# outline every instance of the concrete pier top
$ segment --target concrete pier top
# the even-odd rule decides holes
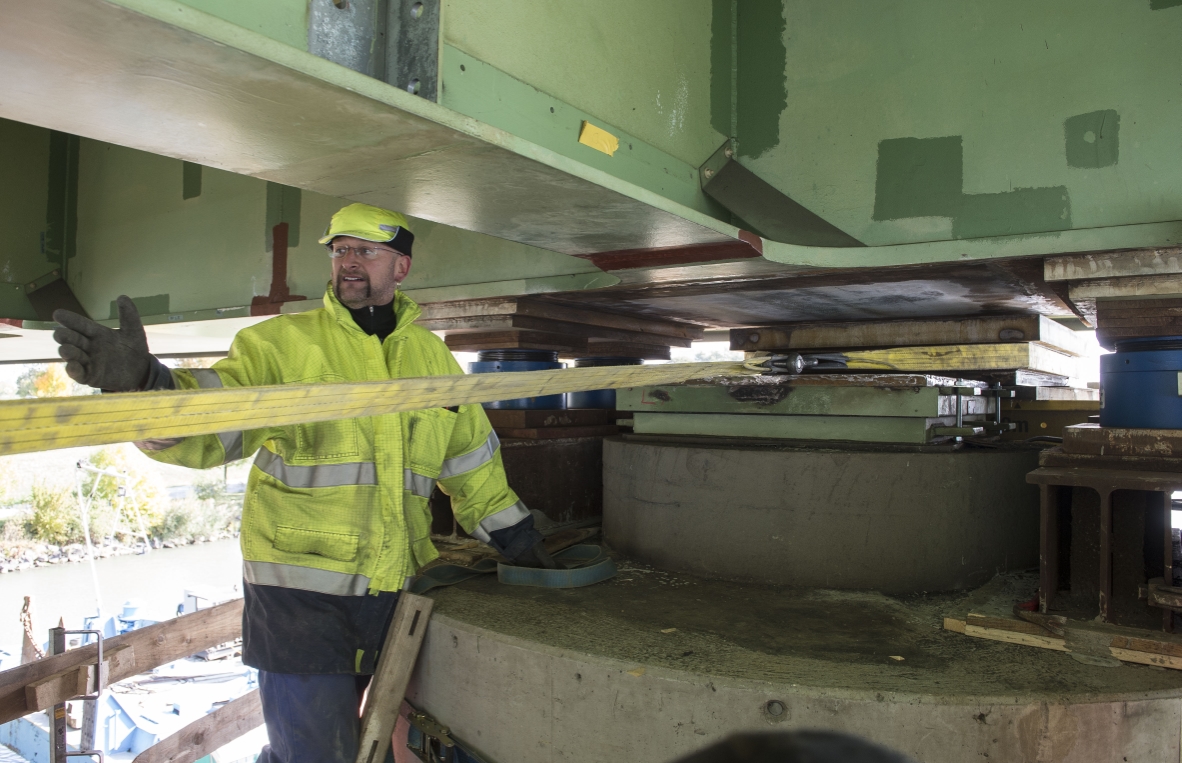
[[[1139,666],[1101,667],[1078,662],[1068,654],[975,639],[941,629],[943,616],[1006,606],[1033,595],[1036,576],[1015,573],[991,584],[986,593],[894,598],[876,593],[795,589],[707,580],[623,562],[618,578],[588,588],[560,591],[502,586],[490,577],[437,592],[435,613],[409,698],[494,761],[667,761],[736,731],[775,728],[828,728],[858,734],[926,761],[1045,761],[1178,761],[1182,718],[1182,672]]]

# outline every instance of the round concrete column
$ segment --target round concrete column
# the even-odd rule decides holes
[[[893,593],[963,589],[983,584],[997,572],[1038,566],[1038,491],[1024,479],[1037,465],[1037,451],[1025,449],[978,449],[858,447],[808,448],[777,445],[706,445],[610,438],[604,442],[604,534],[610,546],[626,555],[662,568],[733,580],[825,588],[870,589]]]

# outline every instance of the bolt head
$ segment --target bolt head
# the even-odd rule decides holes
[[[723,152],[725,157],[729,159],[729,158],[733,158],[734,152],[731,147],[726,147]]]
[[[703,174],[706,179],[712,178],[714,174],[714,170],[708,168],[704,170]]]
[[[768,714],[774,717],[780,717],[785,713],[786,708],[782,702],[775,700],[771,700],[765,704],[765,709]]]

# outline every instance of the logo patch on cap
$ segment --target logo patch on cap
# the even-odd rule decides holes
[[[400,229],[399,226],[393,226],[385,224],[379,224],[379,229],[390,233],[396,236]]]

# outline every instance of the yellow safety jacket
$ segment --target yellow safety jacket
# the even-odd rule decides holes
[[[186,438],[159,450],[144,450],[154,460],[195,468],[209,468],[256,454],[244,498],[241,537],[245,581],[255,585],[279,586],[336,595],[351,595],[402,590],[406,578],[439,555],[429,538],[431,519],[428,500],[437,482],[451,498],[453,512],[463,529],[487,543],[491,532],[513,526],[529,515],[506,481],[497,438],[479,404],[462,406]],[[414,302],[399,291],[394,305],[398,327],[383,341],[362,331],[329,287],[322,309],[270,319],[237,333],[227,357],[208,369],[176,369],[172,372],[177,389],[363,381],[463,373],[451,353],[436,335],[412,323],[422,312]]]

